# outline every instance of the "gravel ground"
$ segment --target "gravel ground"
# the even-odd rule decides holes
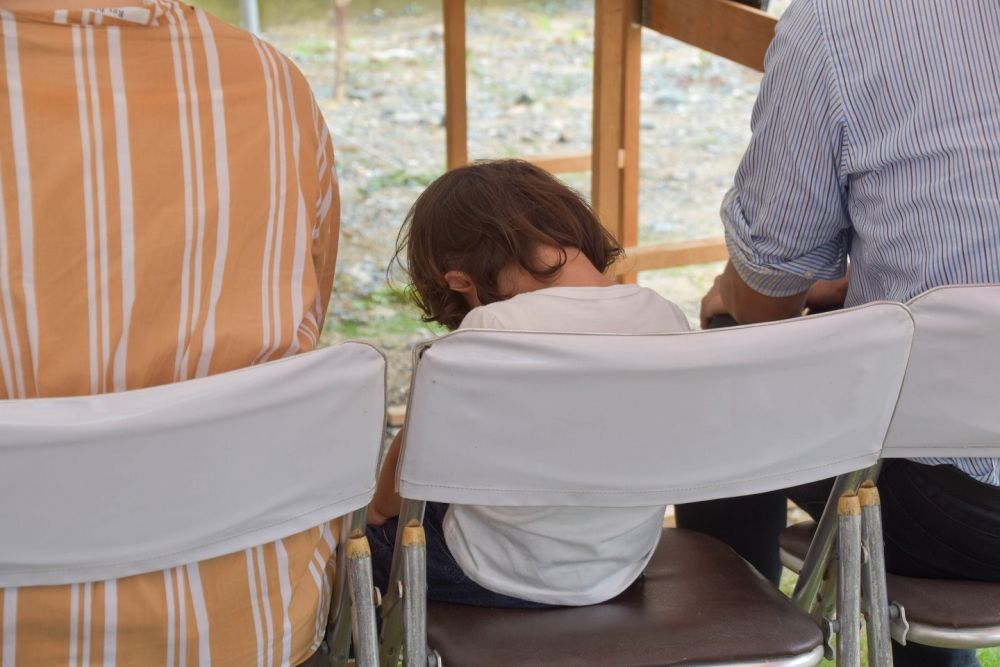
[[[334,135],[342,193],[342,235],[334,297],[324,337],[326,342],[358,337],[376,341],[388,354],[390,362],[390,403],[404,402],[413,343],[440,331],[421,323],[415,312],[386,280],[398,228],[414,198],[444,169],[442,30],[438,13],[427,10],[387,17],[376,10],[351,17],[344,102],[336,102],[334,92],[335,53],[329,21],[302,22],[268,30],[267,37],[295,59],[311,82]],[[749,119],[761,75],[646,30],[643,40],[641,199],[641,236],[643,243],[720,235],[718,208],[749,138]],[[591,131],[593,22],[592,2],[562,1],[470,7],[468,18],[470,153],[481,158],[588,151]],[[716,265],[643,273],[639,280],[677,302],[694,319],[699,298],[720,268]],[[566,181],[587,196],[590,174],[565,175]]]

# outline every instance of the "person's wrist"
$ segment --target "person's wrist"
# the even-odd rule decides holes
[[[368,506],[366,519],[368,524],[380,526],[386,523],[389,517],[386,516],[377,510],[372,504]]]

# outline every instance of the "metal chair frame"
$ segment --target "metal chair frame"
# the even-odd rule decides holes
[[[876,636],[869,638],[869,650],[885,654],[891,653],[889,636],[902,644],[912,642],[939,648],[985,648],[1000,646],[1000,617],[993,626],[970,628],[945,627],[908,620],[903,606],[880,594],[884,588],[873,593],[865,592],[870,626],[874,616],[879,627]],[[835,549],[835,536],[827,504],[804,560],[782,549],[781,560],[789,569],[802,572],[793,598],[803,609],[816,609],[815,614],[821,617],[829,616],[829,600],[822,597],[823,577]],[[955,308],[961,314],[961,308],[969,306],[962,299],[975,299],[978,293],[993,299],[1000,297],[1000,285],[965,285],[935,288],[911,300],[910,305],[915,305],[924,299],[940,299],[938,308]],[[867,571],[884,585],[885,577],[880,508],[876,505],[864,516],[865,536],[864,552]],[[897,411],[887,436],[886,449],[901,445],[904,452],[915,449],[913,443],[897,443],[893,440],[893,427],[908,417]],[[980,456],[1000,456],[1000,442],[984,443],[980,442],[973,451]],[[837,480],[833,498],[861,481],[849,475]],[[947,451],[935,452],[934,447],[916,446],[922,456],[954,455],[954,447],[941,443]],[[914,349],[921,335],[921,309],[914,308],[916,329]],[[963,346],[960,356],[966,363],[971,363]],[[891,655],[887,664],[882,656],[873,665],[891,664]],[[878,478],[877,466],[871,470],[871,479]],[[905,403],[906,388],[901,394],[901,405]],[[907,373],[909,379],[913,368],[912,363]],[[901,454],[890,453],[885,458],[894,457]],[[995,320],[998,312],[988,314]],[[889,633],[883,628],[889,624]]]
[[[365,535],[367,508],[361,508],[351,514],[343,524],[337,558],[337,570],[326,637],[322,647],[328,654],[328,662],[331,667],[346,667],[350,658],[353,639],[355,664],[359,667],[378,667],[378,644],[376,624],[377,589],[374,588],[370,548]]]
[[[388,590],[381,607],[382,626],[380,658],[382,665],[395,665],[401,657],[405,667],[440,667],[441,658],[427,647],[426,627],[427,615],[425,562],[426,555],[422,524],[425,501],[404,498],[397,532]],[[851,558],[839,558],[842,571],[846,565],[850,570],[840,573],[838,595],[841,600],[840,609],[855,611],[839,618],[841,649],[838,653],[838,665],[853,667],[859,664],[860,590],[864,571],[866,590],[884,591],[884,575],[880,569],[863,566],[861,557],[862,531],[860,504],[855,496],[853,503],[859,508],[855,514],[827,510],[824,520],[831,528],[829,543],[818,543],[806,562],[807,574],[796,593],[795,604],[808,612],[814,608],[833,549],[833,525],[839,521],[844,531],[857,536],[852,539]],[[825,647],[821,646],[801,655],[763,661],[742,661],[727,664],[749,665],[753,664],[794,667],[817,664],[823,656]],[[837,487],[852,496],[862,481],[871,474],[869,470],[858,470],[840,477]],[[414,372],[411,382],[411,401],[415,392],[417,362],[431,343],[425,343],[414,350]],[[873,666],[883,667],[887,663],[875,662]],[[881,573],[883,577],[880,588],[877,579]],[[874,635],[874,643],[878,645],[878,636]]]
[[[359,667],[378,667],[378,651],[375,609],[377,602],[372,577],[371,553],[365,533],[367,504],[375,487],[374,468],[370,480],[363,476],[356,462],[351,463],[350,471],[357,483],[357,493],[341,501],[342,528],[336,556],[337,568],[330,601],[326,636],[320,646],[321,657],[333,667],[347,666],[353,637],[355,647],[355,664]],[[156,411],[181,395],[187,400],[204,395],[206,382],[217,388],[209,396],[228,395],[218,389],[229,381],[221,374],[208,379],[190,381],[189,389],[177,384],[141,390],[146,396],[154,395],[159,398],[147,398],[146,412],[135,410],[134,401],[136,393],[57,399],[37,399],[43,410],[59,411],[61,405],[69,405],[65,423],[57,419],[57,426],[71,431],[69,437],[60,435],[66,445],[85,445],[93,438],[93,414],[113,415],[120,421],[114,427],[130,434],[129,445],[142,440],[168,420]],[[302,355],[297,358],[235,371],[243,391],[254,390],[262,406],[281,405],[283,383],[316,382],[316,374],[331,370],[311,362]],[[38,430],[38,406],[22,405],[20,401],[3,401],[0,405],[12,410],[0,415],[0,433],[12,433],[17,444],[17,434]],[[378,410],[376,400],[365,406],[365,411],[345,413],[364,420],[367,437],[385,434],[385,408],[383,387],[381,409],[382,425],[377,427]],[[286,373],[277,381],[272,373],[270,380],[249,382],[247,378],[269,378],[264,366],[287,368],[292,365],[299,371]],[[372,345],[363,344],[377,353],[384,382],[384,355]],[[318,401],[311,409],[322,409],[321,403],[332,396],[318,391]],[[333,350],[308,353],[326,361]],[[374,375],[368,375],[363,388],[372,389]],[[376,443],[357,442],[360,451]],[[15,576],[13,586],[37,585],[29,581],[21,585]],[[322,479],[310,478],[316,486],[323,487]],[[202,430],[196,432],[200,438],[210,437]],[[53,437],[43,430],[39,438]],[[223,437],[236,437],[230,430]],[[353,442],[345,440],[344,445],[354,446]],[[357,391],[358,387],[351,384],[350,391]],[[340,418],[334,413],[334,424]],[[312,373],[308,380],[303,373]]]

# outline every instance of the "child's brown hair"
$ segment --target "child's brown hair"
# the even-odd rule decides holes
[[[556,265],[538,265],[537,250],[542,247],[579,249],[597,269],[603,272],[623,253],[622,248],[598,220],[593,210],[579,194],[542,169],[522,160],[478,161],[450,171],[433,182],[418,198],[410,210],[398,237],[395,261],[405,254],[415,301],[423,312],[425,321],[435,321],[451,329],[456,329],[470,308],[462,296],[450,290],[443,276],[451,270],[466,272],[476,286],[480,302],[486,304],[509,298],[498,290],[498,276],[504,267],[519,266],[542,283],[556,276],[567,260],[564,250]]]

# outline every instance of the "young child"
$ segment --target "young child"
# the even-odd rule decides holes
[[[604,273],[623,252],[582,198],[545,171],[517,159],[476,163],[450,172],[436,180],[415,202],[400,234],[396,256],[405,255],[415,297],[426,318],[449,327],[604,333],[662,333],[688,330],[687,320],[678,307],[647,288],[613,283]],[[427,538],[428,596],[435,600],[486,606],[518,607],[595,604],[618,595],[641,574],[659,539],[665,507],[599,508],[450,506],[428,503],[424,523]],[[400,442],[399,436],[390,449],[368,517],[376,583],[386,590],[400,502],[393,486]]]

